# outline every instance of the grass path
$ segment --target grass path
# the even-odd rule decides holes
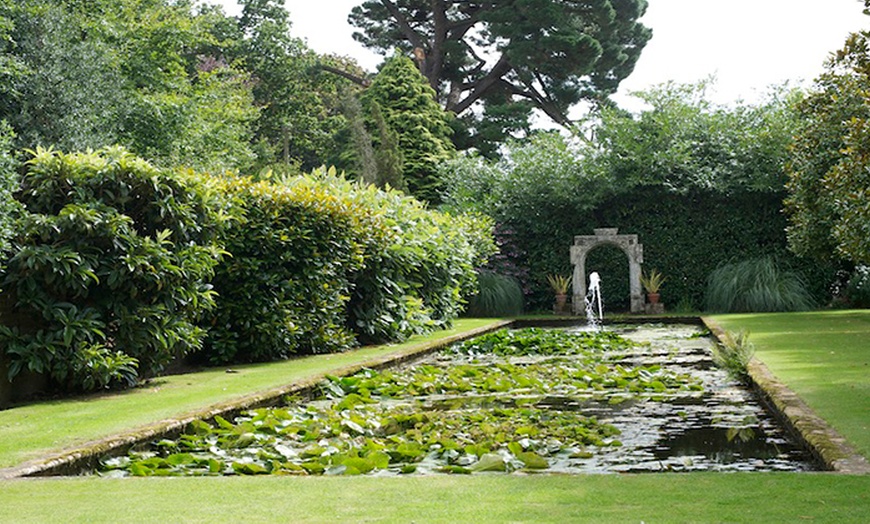
[[[224,368],[195,373],[162,377],[147,386],[119,393],[37,403],[0,411],[0,470],[44,455],[149,424],[243,396],[308,379],[348,366],[407,351],[419,345],[447,338],[456,334],[496,323],[493,319],[463,319],[456,322],[453,329],[411,339],[403,344],[366,347],[344,353],[310,356],[276,363],[234,366],[231,374]]]
[[[861,454],[870,459],[870,310],[845,310],[804,313],[784,313],[733,315],[722,315],[713,317],[723,328],[730,330],[747,329],[750,334],[750,341],[756,346],[756,356],[781,380],[803,399],[814,411],[851,442]]]
[[[101,479],[91,477],[0,481],[0,522],[410,522],[769,522],[864,523],[870,514],[870,477],[820,473],[702,474],[681,474],[562,476],[558,475],[510,476],[486,475],[385,478],[369,477],[256,477]],[[749,328],[758,349],[758,357],[866,453],[868,412],[867,367],[870,339],[870,311],[778,315],[732,315],[715,317],[727,329]],[[82,425],[91,434],[108,434],[116,427],[126,428],[169,413],[202,406],[243,390],[250,392],[253,381],[263,384],[280,382],[340,364],[337,360],[353,356],[346,354],[301,362],[240,368],[241,374],[226,374],[223,370],[168,379],[159,388],[97,399],[41,404],[0,412],[0,457],[8,463],[39,449],[20,446],[13,454],[7,450],[10,434],[17,441],[34,441],[44,448],[87,438],[82,429],[66,428],[65,423]],[[54,433],[47,436],[25,435],[27,431],[9,429],[20,424]],[[355,355],[382,355],[387,349],[366,348]],[[129,413],[147,405],[150,414]],[[101,421],[86,423],[79,419],[97,417]],[[18,419],[49,417],[41,422]]]

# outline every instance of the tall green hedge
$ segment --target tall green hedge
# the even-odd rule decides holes
[[[493,251],[490,221],[473,217],[452,216],[427,209],[423,203],[404,195],[345,180],[332,170],[260,182],[242,178],[227,178],[223,188],[241,210],[241,219],[228,229],[225,247],[230,254],[218,267],[214,282],[219,304],[208,324],[210,332],[203,356],[212,363],[260,361],[285,358],[293,354],[319,353],[343,350],[357,343],[396,341],[448,325],[458,315],[475,283],[474,267]]]
[[[0,345],[9,360],[10,379],[25,369],[48,376],[61,390],[93,389],[121,383],[133,384],[139,375],[151,376],[160,372],[167,363],[200,347],[204,330],[196,326],[200,314],[214,304],[209,282],[220,254],[216,244],[223,205],[205,181],[191,174],[159,170],[118,147],[95,152],[66,154],[40,149],[28,163],[16,197],[27,208],[12,239],[14,253],[2,273],[3,304],[9,314],[0,330]]]
[[[350,200],[357,208],[356,215],[360,229],[354,233],[363,245],[363,266],[351,276],[353,283],[347,314],[348,327],[358,335],[359,342],[368,343],[403,340],[409,336],[448,326],[459,314],[476,285],[475,268],[495,251],[491,219],[475,215],[452,215],[431,210],[419,201],[395,191],[382,191],[374,187],[348,181],[331,170],[322,170],[312,176],[287,179],[281,183],[296,188],[303,186],[314,187],[328,192],[336,198]]]
[[[350,294],[350,275],[362,268],[362,243],[356,238],[362,229],[357,218],[362,212],[351,200],[334,197],[321,188],[311,185],[284,186],[262,181],[231,177],[222,186],[240,211],[240,217],[227,231],[224,244],[229,254],[217,268],[213,284],[219,297],[218,307],[209,321],[209,338],[203,354],[210,363],[266,361],[301,353],[321,353],[345,349],[354,343],[354,336],[346,327],[344,317]]]
[[[26,370],[48,377],[59,391],[86,390],[136,384],[140,377],[159,374],[169,362],[190,355],[214,364],[275,360],[295,354],[340,351],[361,342],[402,340],[408,336],[448,325],[459,313],[476,283],[475,269],[494,250],[489,219],[438,213],[412,198],[346,181],[332,171],[274,181],[258,181],[229,174],[216,177],[157,169],[118,147],[88,153],[35,152],[15,196],[25,210],[13,224],[12,251],[0,280],[0,347],[11,378]]]
[[[512,241],[518,245],[522,254],[521,264],[528,265],[532,307],[547,308],[552,304],[552,292],[546,287],[546,274],[571,272],[569,249],[575,235],[590,235],[595,227],[619,227],[621,234],[637,234],[644,247],[644,268],[656,268],[668,278],[661,291],[662,299],[670,308],[677,306],[702,308],[708,275],[722,264],[771,254],[805,276],[814,299],[822,302],[828,291],[825,286],[832,280],[832,269],[797,258],[787,251],[784,231],[787,222],[781,212],[783,194],[737,190],[727,194],[711,191],[694,191],[679,195],[659,187],[638,187],[622,195],[606,199],[590,211],[581,209],[548,215],[548,220],[542,223],[522,219],[505,224],[515,232]],[[627,310],[629,301],[628,258],[616,248],[603,247],[590,252],[586,268],[601,273],[604,298],[612,310]]]

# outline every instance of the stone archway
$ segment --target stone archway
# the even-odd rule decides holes
[[[613,245],[621,249],[627,255],[629,264],[630,306],[632,313],[639,313],[644,311],[644,301],[641,289],[640,277],[643,260],[643,246],[639,244],[637,235],[618,235],[618,228],[601,228],[593,230],[594,235],[582,235],[574,237],[574,243],[571,247],[570,252],[571,261],[574,266],[573,279],[573,308],[575,314],[585,314],[585,298],[587,293],[586,274],[585,264],[588,253],[595,248],[604,245]]]

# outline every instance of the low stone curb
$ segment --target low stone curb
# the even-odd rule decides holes
[[[832,471],[845,474],[870,474],[870,463],[849,444],[847,440],[821,418],[796,394],[783,383],[759,360],[752,358],[747,367],[752,386],[775,415],[802,441],[807,449],[821,462]],[[702,317],[703,322],[715,337],[721,341],[725,335],[724,329],[710,318]]]
[[[64,475],[75,474],[83,470],[95,468],[102,457],[126,453],[133,446],[166,437],[176,436],[184,431],[187,426],[195,420],[211,420],[218,416],[229,419],[245,411],[278,404],[287,396],[308,394],[328,375],[343,376],[355,373],[365,368],[378,369],[415,359],[454,343],[502,328],[511,324],[509,320],[499,322],[430,342],[422,343],[400,351],[392,352],[352,365],[334,369],[307,379],[212,405],[200,410],[189,412],[178,417],[162,420],[124,433],[93,441],[9,468],[0,469],[0,481],[24,477]]]

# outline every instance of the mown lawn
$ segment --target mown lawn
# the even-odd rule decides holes
[[[707,474],[684,474],[564,476],[559,475],[509,476],[487,475],[384,478],[370,477],[266,477],[107,479],[92,478],[28,479],[0,482],[0,522],[213,522],[218,521],[279,522],[835,522],[867,522],[870,514],[870,476],[850,476],[825,473],[753,474]],[[715,317],[727,329],[749,328],[758,349],[757,356],[866,454],[867,405],[867,349],[870,342],[870,312],[853,311],[782,315],[732,315]],[[214,370],[215,377],[192,375],[173,386],[179,388],[215,381],[190,400],[181,392],[149,402],[147,391],[84,401],[28,406],[27,417],[54,416],[69,410],[61,421],[21,422],[10,416],[15,410],[0,413],[0,456],[9,462],[7,425],[21,423],[57,432],[61,443],[88,439],[63,425],[77,422],[92,401],[106,403],[97,412],[104,420],[84,425],[92,436],[156,419],[163,410],[176,412],[213,403],[235,386],[222,382],[236,375]],[[264,366],[260,373],[284,380],[309,373],[284,364]],[[143,397],[132,406],[148,405],[154,411],[131,420],[126,410],[131,396]],[[54,437],[29,437],[50,448]],[[37,450],[18,444],[18,458]],[[23,442],[20,431],[14,441]]]
[[[783,313],[740,315],[725,315],[712,317],[727,330],[748,329],[750,340],[756,347],[756,355],[774,374],[794,391],[819,415],[843,435],[865,456],[870,458],[870,310],[846,310],[803,313]]]
[[[396,522],[408,523],[453,522],[457,523],[502,522],[606,523],[717,522],[775,523],[790,522],[836,523],[866,523],[870,512],[870,477],[821,474],[674,474],[565,476],[444,476],[395,478],[351,477],[295,477],[83,479],[24,480],[0,483],[0,522],[82,522],[92,523],[151,522]]]

